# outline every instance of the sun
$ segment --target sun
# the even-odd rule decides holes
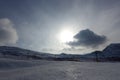
[[[59,37],[60,41],[64,43],[68,42],[73,41],[73,37],[74,35],[72,31],[65,29],[66,30],[62,30],[60,33]]]

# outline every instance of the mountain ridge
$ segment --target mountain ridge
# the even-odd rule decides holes
[[[95,51],[88,54],[83,55],[77,54],[68,54],[64,53],[58,54],[54,54],[39,52],[30,50],[17,47],[5,46],[0,46],[0,57],[10,58],[21,59],[37,59],[52,60],[58,60],[62,61],[66,60],[71,61],[120,61],[120,43],[112,43],[109,45],[104,49],[102,50],[104,51]]]

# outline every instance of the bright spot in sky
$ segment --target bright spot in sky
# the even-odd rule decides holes
[[[68,42],[73,41],[73,37],[74,35],[72,31],[66,29],[66,30],[61,31],[59,38],[61,42],[65,43]]]

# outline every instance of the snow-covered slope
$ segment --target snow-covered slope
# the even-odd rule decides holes
[[[19,48],[15,47],[1,46],[0,49],[0,56],[1,58],[5,58],[20,59],[28,59],[26,60],[31,59],[41,59],[50,60],[65,61],[120,61],[120,43],[115,43],[117,44],[111,44],[108,46],[102,51],[95,51],[91,53],[83,55],[73,54],[68,54],[62,53],[57,55],[53,54],[38,52],[33,51]]]
[[[40,63],[36,60],[37,61],[31,60],[32,61],[24,60],[18,60],[5,58],[0,58],[0,70],[6,70],[19,68],[30,67],[38,65],[40,65]],[[43,63],[42,62],[42,64],[43,64]]]
[[[0,57],[10,58],[15,59],[42,59],[47,58],[55,56],[54,55],[47,53],[38,52],[30,50],[20,48],[16,47],[2,46],[0,46]]]
[[[109,45],[102,51],[96,51],[82,56],[84,56],[84,60],[86,58],[90,58],[90,60],[93,59],[93,60],[102,61],[120,61],[120,43],[114,43],[113,45],[113,43]]]
[[[40,61],[34,60],[36,61],[16,60],[16,61],[14,60],[0,59],[0,62],[5,62],[7,66],[6,69],[0,69],[0,80],[120,80],[120,63],[104,63],[88,62],[81,62],[65,61],[50,61],[38,60]],[[13,64],[14,64],[13,68],[9,68],[10,66],[8,65]],[[20,66],[16,68],[14,68],[14,66],[18,66],[20,63]],[[24,66],[27,65],[28,65],[29,63],[29,66]],[[35,65],[36,64],[38,65]]]
[[[104,57],[119,57],[120,59],[120,43],[115,43],[117,44],[111,44],[104,49],[102,53],[106,56]]]

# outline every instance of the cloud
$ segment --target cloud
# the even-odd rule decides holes
[[[85,49],[83,48],[78,48],[73,47],[69,48],[64,48],[61,50],[66,51],[83,51]]]
[[[16,30],[13,26],[12,22],[7,18],[3,18],[1,19],[0,20],[0,45],[4,45],[17,43],[15,42],[18,40],[18,36]]]
[[[77,47],[75,46],[81,46],[90,47],[94,48],[100,46],[98,45],[104,44],[107,40],[106,36],[102,35],[99,35],[88,29],[84,29],[86,30],[83,30],[76,34],[74,37],[76,40],[77,41],[68,42],[67,44],[73,47],[73,46]]]

